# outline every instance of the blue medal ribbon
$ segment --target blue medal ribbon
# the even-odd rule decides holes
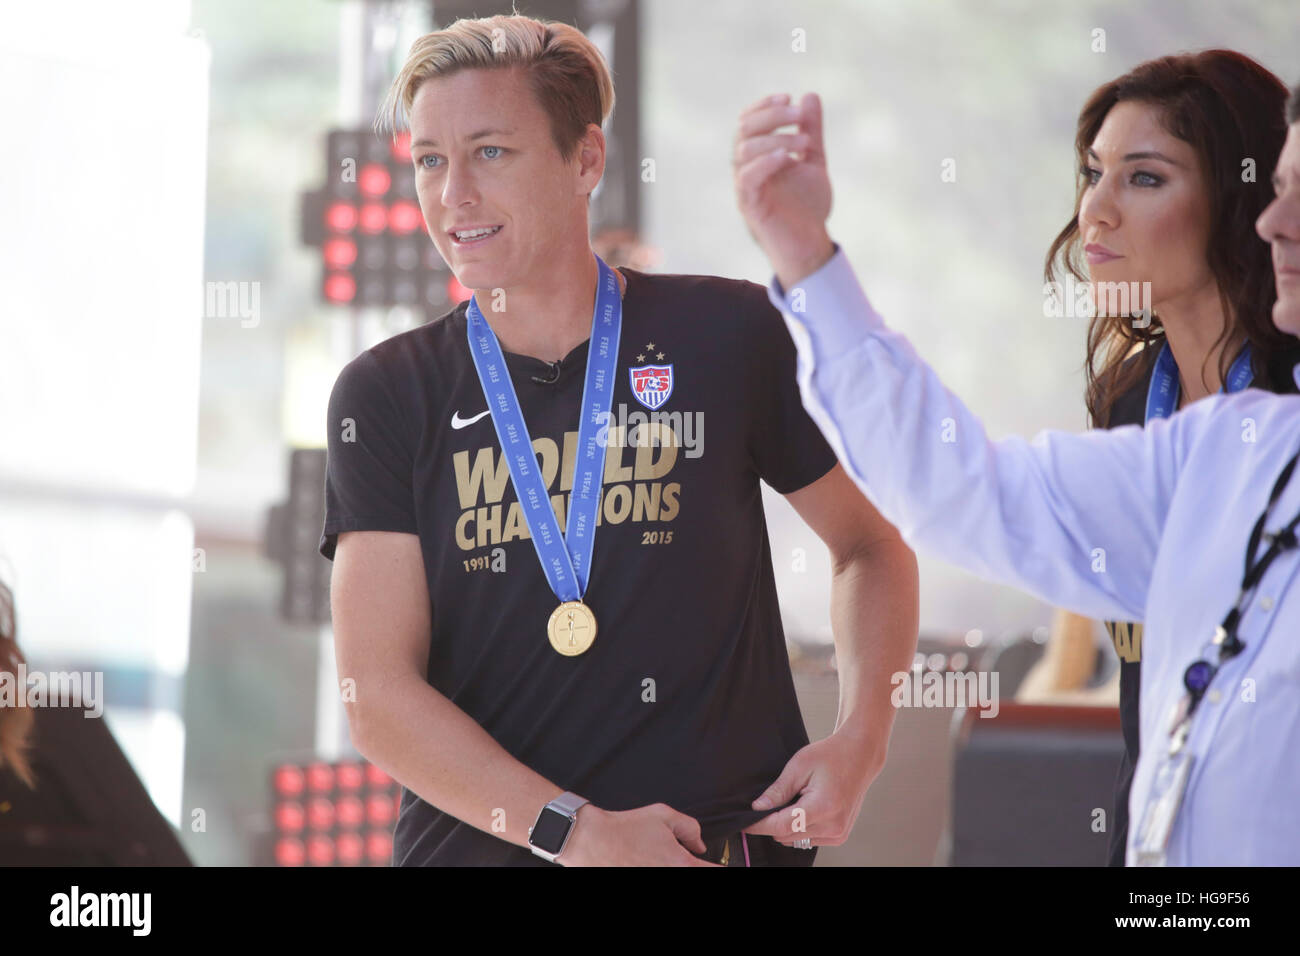
[[[1146,408],[1145,421],[1149,422],[1157,418],[1168,418],[1178,406],[1180,394],[1177,365],[1167,340],[1158,355],[1149,385]],[[1233,393],[1250,386],[1254,378],[1251,366],[1251,349],[1247,343],[1231,366],[1223,390],[1227,393]]]
[[[606,455],[604,444],[598,441],[599,430],[608,423],[614,388],[622,315],[622,301],[616,274],[597,256],[599,275],[583,394],[573,481],[564,535],[560,531],[498,340],[472,296],[467,307],[467,334],[470,351],[488,406],[539,561],[552,590],[562,602],[580,600],[587,587]]]

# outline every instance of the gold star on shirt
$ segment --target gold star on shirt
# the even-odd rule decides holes
[[[648,351],[652,351],[654,348],[654,344],[655,343],[651,342],[647,344],[646,349]]]
[[[641,363],[644,363],[645,359],[645,358],[644,354],[639,354],[636,360]]]
[[[664,353],[662,352],[658,352],[656,356],[658,360],[662,361],[664,358]]]

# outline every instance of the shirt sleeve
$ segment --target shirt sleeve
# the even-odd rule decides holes
[[[380,364],[372,353],[364,352],[342,369],[332,390],[328,406],[324,528],[319,545],[320,554],[333,561],[338,533],[365,530],[419,533],[414,511],[411,447],[403,419],[387,387]]]
[[[747,314],[744,322],[745,348],[751,360],[749,364],[748,400],[754,408],[749,430],[750,455],[756,472],[779,494],[789,494],[810,484],[827,474],[836,464],[836,455],[803,405],[796,376],[796,351],[784,326],[779,308],[774,309],[758,287],[750,286],[760,292],[755,299],[746,301]]]
[[[902,335],[888,330],[871,306],[843,252],[837,249],[831,260],[787,295],[773,277],[768,296],[781,311],[798,352],[798,379],[803,401],[855,483],[913,547],[923,548],[981,577],[1013,585],[1057,605],[1092,617],[1143,620],[1153,566],[1170,503],[1190,445],[1214,398],[1144,428],[1132,426],[1083,434],[1043,431],[1031,442],[1017,436],[991,442],[981,422],[943,384]]]

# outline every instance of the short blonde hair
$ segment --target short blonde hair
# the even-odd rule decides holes
[[[478,19],[459,19],[444,29],[429,33],[416,40],[381,106],[374,126],[378,133],[394,133],[408,126],[412,103],[421,84],[430,78],[449,76],[465,69],[521,69],[536,100],[549,118],[553,142],[565,162],[572,158],[590,123],[602,128],[614,105],[614,88],[608,65],[597,47],[579,30],[567,24],[512,14]]]

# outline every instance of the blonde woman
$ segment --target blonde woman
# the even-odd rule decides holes
[[[850,482],[798,399],[793,349],[761,286],[736,280],[609,269],[591,250],[587,207],[605,167],[604,123],[614,105],[613,83],[600,53],[576,28],[517,16],[460,21],[416,41],[383,110],[389,129],[409,126],[417,196],[433,244],[473,297],[443,317],[363,352],[342,371],[331,395],[323,555],[334,559],[331,596],[339,675],[356,683],[348,714],[356,748],[404,785],[393,845],[395,865],[812,865],[818,845],[844,842],[883,758],[892,721],[890,674],[908,668],[916,640],[917,587],[914,557]],[[829,547],[834,563],[831,614],[841,673],[841,717],[831,737],[810,743],[793,692],[759,482],[783,494]]]

